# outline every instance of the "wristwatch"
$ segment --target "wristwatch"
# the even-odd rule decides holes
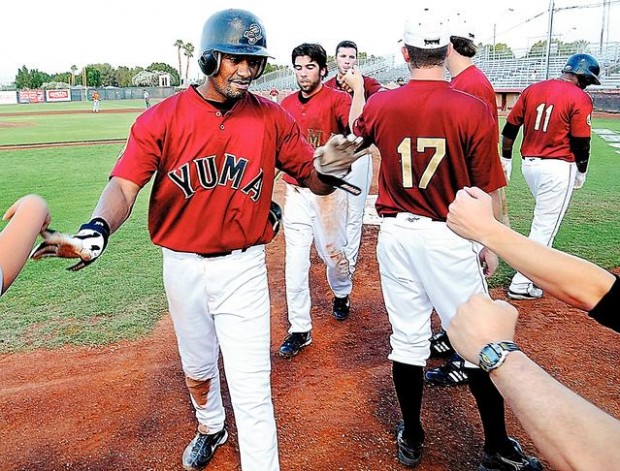
[[[514,342],[506,341],[496,342],[490,343],[483,347],[479,355],[479,364],[480,368],[487,372],[497,368],[503,363],[510,352],[515,351],[520,351],[520,348]]]

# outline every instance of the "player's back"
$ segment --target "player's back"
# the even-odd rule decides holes
[[[592,101],[589,96],[573,83],[559,79],[552,79],[533,84],[525,89],[507,119],[511,124],[524,126],[523,131],[524,135],[521,152],[524,157],[558,158],[569,161],[573,159],[569,137],[590,137],[590,114],[592,110]]]
[[[504,183],[497,181],[499,161],[495,165],[491,157],[496,142],[494,122],[484,103],[479,99],[454,89],[446,81],[426,81],[414,80],[402,87],[374,95],[367,103],[356,130],[370,137],[381,153],[380,195],[377,204],[379,212],[389,213],[406,211],[440,220],[445,220],[448,206],[455,196],[456,192],[464,186],[475,185],[492,192]]]

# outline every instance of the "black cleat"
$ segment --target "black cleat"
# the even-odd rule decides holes
[[[437,333],[430,338],[430,358],[451,357],[455,352],[450,342],[446,332],[442,329]]]
[[[536,457],[528,456],[524,453],[518,441],[512,437],[508,437],[514,449],[509,453],[503,454],[499,452],[491,453],[484,452],[483,458],[478,468],[478,471],[539,471],[543,470],[542,464]]]
[[[404,427],[404,422],[402,421],[398,424],[396,437],[397,445],[397,454],[399,462],[405,466],[414,467],[420,463],[423,450],[423,442],[413,444],[403,437]]]
[[[469,378],[464,366],[464,361],[456,352],[444,365],[436,368],[430,369],[425,372],[425,380],[431,384],[441,386],[454,386],[468,383]]]
[[[348,318],[350,309],[349,297],[345,296],[344,298],[335,297],[333,300],[333,317],[337,320],[342,321]]]
[[[213,434],[205,434],[197,433],[185,449],[182,458],[182,465],[184,469],[189,471],[200,470],[206,467],[212,458],[218,446],[226,442],[228,435],[225,427],[220,431]]]
[[[283,342],[279,350],[279,356],[286,358],[291,358],[296,355],[300,352],[302,348],[312,343],[311,331],[299,333],[297,332],[288,335]]]

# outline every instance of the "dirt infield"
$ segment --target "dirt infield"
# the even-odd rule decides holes
[[[182,451],[194,433],[193,413],[185,387],[170,317],[165,315],[148,338],[96,348],[63,348],[59,350],[0,356],[0,470],[179,470]],[[279,359],[277,350],[287,331],[284,285],[283,236],[279,235],[268,247],[268,262],[271,285],[273,390],[278,427],[282,470],[303,471],[386,471],[406,469],[396,461],[393,433],[400,416],[391,380],[391,363],[387,360],[389,327],[381,295],[375,251],[378,228],[368,225],[364,230],[361,254],[352,297],[352,314],[346,322],[336,322],[331,315],[331,298],[321,262],[314,254],[311,277],[313,303],[314,343],[292,360]],[[516,337],[523,349],[559,380],[612,414],[620,418],[618,395],[620,351],[618,335],[596,324],[584,314],[546,296],[542,300],[515,302],[521,313]],[[423,418],[427,434],[426,451],[419,470],[475,470],[482,448],[481,428],[473,400],[466,387],[448,388],[426,387]],[[218,450],[208,470],[240,470],[237,437],[229,397],[225,396],[230,440]],[[529,452],[535,449],[510,411],[506,414],[509,428]],[[282,202],[282,184],[277,185],[276,199]],[[493,296],[505,299],[504,292],[495,290]],[[430,367],[441,363],[433,360]]]

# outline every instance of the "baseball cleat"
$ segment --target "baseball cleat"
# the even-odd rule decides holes
[[[541,471],[543,468],[542,463],[535,457],[526,455],[523,451],[518,441],[512,437],[508,437],[513,449],[508,453],[499,453],[501,452],[490,453],[484,452],[483,458],[478,468],[478,471]]]
[[[189,471],[200,470],[206,467],[212,458],[218,446],[226,442],[228,435],[225,427],[220,431],[213,434],[205,434],[197,433],[185,449],[182,458],[182,465],[184,469]]]
[[[521,291],[513,290],[512,287],[509,288],[507,294],[509,298],[517,300],[530,300],[539,299],[544,295],[543,290],[537,287],[533,283],[527,284],[526,291]]]
[[[434,358],[447,357],[451,356],[455,353],[452,347],[446,332],[443,329],[431,337],[430,342],[430,358]]]
[[[454,386],[468,383],[469,378],[464,366],[464,361],[456,352],[446,363],[446,364],[437,368],[430,369],[425,372],[425,380],[431,384],[441,386]]]
[[[350,305],[349,298],[350,297],[346,296],[342,298],[336,297],[333,300],[333,317],[337,320],[341,321],[347,319],[349,315],[350,309]]]
[[[415,443],[411,443],[403,437],[404,427],[404,423],[402,420],[397,427],[397,434],[396,438],[397,444],[397,454],[399,462],[405,466],[414,467],[420,463],[423,450],[423,442]]]
[[[300,352],[302,348],[312,343],[311,331],[307,332],[297,332],[289,334],[285,339],[282,344],[279,350],[279,355],[284,358],[291,358],[296,355]]]

